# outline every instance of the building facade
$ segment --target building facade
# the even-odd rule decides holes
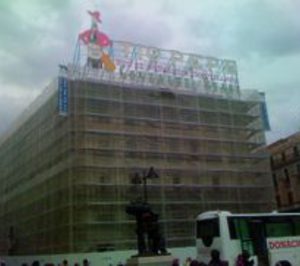
[[[278,209],[282,211],[300,211],[300,133],[298,132],[284,139],[281,139],[272,144],[267,147],[267,149],[270,153],[270,160],[272,171],[273,184],[274,184],[276,199]]]
[[[136,245],[135,226],[134,219],[126,214],[125,208],[128,203],[142,196],[142,186],[130,182],[136,173],[142,174],[152,166],[161,177],[148,181],[148,201],[156,212],[160,214],[161,227],[164,233],[168,247],[194,246],[194,229],[195,217],[202,211],[220,209],[235,212],[259,212],[272,210],[274,206],[273,194],[268,155],[254,151],[265,144],[264,107],[264,95],[256,91],[240,91],[237,85],[237,94],[217,93],[213,86],[214,93],[208,90],[206,78],[203,86],[198,82],[197,88],[185,89],[175,84],[169,77],[163,87],[157,83],[151,73],[144,79],[135,80],[131,69],[126,76],[122,67],[117,71],[124,79],[115,78],[117,74],[109,73],[103,69],[94,69],[88,66],[82,68],[70,65],[48,89],[23,115],[11,130],[1,139],[0,146],[0,249],[3,254],[49,254],[134,249]],[[182,80],[186,86],[189,79]]]

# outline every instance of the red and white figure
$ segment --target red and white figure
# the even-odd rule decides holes
[[[102,65],[108,71],[115,71],[115,65],[107,53],[104,52],[104,48],[111,47],[112,43],[108,36],[102,32],[98,30],[98,24],[102,23],[100,11],[88,11],[88,13],[91,17],[92,23],[90,29],[86,30],[79,34],[79,39],[83,44],[87,46],[87,52],[88,56],[87,63],[90,66],[94,68],[102,68]]]
[[[93,43],[98,45],[102,47],[110,46],[111,42],[108,36],[104,33],[98,30],[98,23],[102,23],[100,12],[96,11],[92,12],[93,11],[88,11],[88,14],[91,16],[92,20],[92,25],[90,29],[86,30],[79,34],[79,39],[86,45],[90,44],[88,43]]]
[[[101,15],[99,11],[93,11],[95,12],[89,11],[88,12],[91,16],[93,20],[97,23],[98,21],[98,23],[102,23],[102,21],[100,17],[101,17]]]

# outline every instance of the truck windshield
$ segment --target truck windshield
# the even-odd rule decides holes
[[[215,219],[209,219],[198,221],[197,222],[197,238],[210,237],[215,237],[219,236],[220,232],[219,231],[219,219],[217,218],[213,218]]]
[[[219,224],[219,220],[218,218],[215,218],[211,219],[204,219],[206,220],[197,221],[197,238],[200,238],[205,246],[209,246],[212,244],[213,240],[214,237],[218,237],[220,235]]]

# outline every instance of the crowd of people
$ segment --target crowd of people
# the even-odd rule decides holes
[[[220,252],[218,250],[214,249],[215,250],[212,250],[210,254],[211,256],[210,260],[208,264],[197,260],[196,259],[188,258],[186,260],[183,264],[185,266],[229,266],[228,262],[221,260],[220,256]],[[247,251],[243,251],[242,254],[238,255],[235,266],[254,266],[254,262],[250,257],[249,253]],[[87,259],[83,259],[82,263],[75,263],[74,266],[91,266],[91,265]],[[23,262],[22,266],[42,266],[39,261],[35,261],[30,264],[24,263]],[[174,259],[173,263],[172,261],[172,266],[181,266],[179,259]],[[63,260],[62,263],[59,263],[58,266],[71,266],[67,260]],[[56,266],[55,264],[51,263],[47,263],[42,265],[46,266]],[[6,266],[4,262],[0,262],[0,266]],[[117,266],[124,266],[126,265],[120,262]]]
[[[188,258],[187,259],[184,265],[185,266],[229,266],[228,262],[221,260],[220,256],[220,252],[215,249],[211,251],[211,258],[208,264],[205,263],[194,259]],[[252,266],[254,265],[254,261],[250,259],[250,255],[247,251],[243,251],[237,258],[235,266]],[[180,263],[178,259],[175,259],[172,264],[172,266],[180,266]]]
[[[41,263],[37,260],[36,260],[31,263],[25,263],[25,262],[20,265],[22,266],[55,266],[57,265],[52,263]],[[89,260],[85,259],[82,262],[82,264],[77,262],[73,264],[75,265],[73,266],[90,266]],[[57,266],[67,266],[71,266],[71,264],[69,264],[68,260],[63,260],[61,263],[57,264],[58,265]],[[4,262],[0,262],[0,266],[6,266],[6,263]],[[121,266],[123,266],[122,264]]]

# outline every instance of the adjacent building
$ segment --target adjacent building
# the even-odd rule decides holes
[[[134,219],[125,213],[127,203],[142,196],[142,186],[130,182],[137,173],[142,174],[153,166],[160,177],[148,181],[148,201],[159,215],[168,247],[194,246],[194,229],[195,217],[203,211],[220,209],[235,212],[257,212],[268,211],[274,208],[273,191],[268,154],[254,152],[265,144],[265,132],[267,122],[264,95],[257,91],[240,90],[238,82],[235,62],[213,58],[143,47],[143,58],[133,59],[131,51],[141,46],[123,42],[114,42],[114,54],[110,53],[117,67],[113,72],[87,65],[74,64],[63,66],[59,75],[41,96],[23,114],[7,134],[0,139],[0,251],[4,254],[49,254],[132,249],[136,247],[135,226]],[[163,53],[163,60],[169,60],[166,64],[159,61]],[[296,190],[292,201],[299,199]],[[187,61],[189,68],[181,67]],[[298,149],[292,148],[294,154],[298,153]]]
[[[300,211],[300,131],[286,138],[281,139],[270,145],[267,148],[271,155],[270,159],[272,171],[273,182],[275,189],[276,200],[278,209],[282,211]]]

